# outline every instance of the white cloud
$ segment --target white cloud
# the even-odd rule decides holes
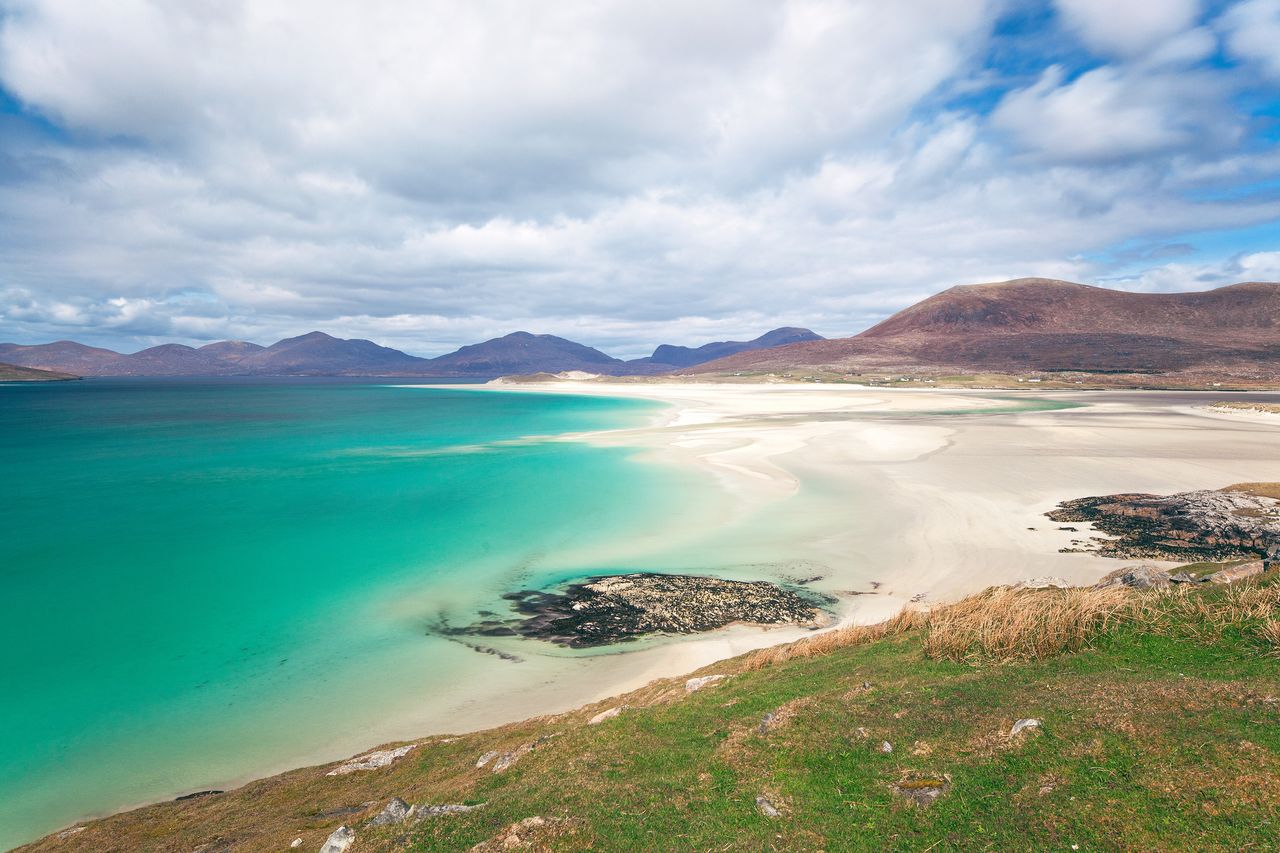
[[[1025,145],[1057,159],[1072,161],[1116,161],[1142,155],[1198,148],[1221,148],[1235,143],[1239,133],[1238,121],[1221,107],[1228,90],[1223,79],[1201,72],[1163,73],[1104,66],[1087,72],[1066,83],[1062,67],[1052,66],[1030,87],[1008,93],[993,116],[994,124],[1014,134]]]
[[[1157,241],[1186,230],[1248,226],[1280,217],[1280,203],[1267,198],[1191,200],[1280,174],[1280,160],[1237,144],[1243,125],[1227,72],[1189,69],[1216,41],[1189,13],[1131,19],[1130,42],[1106,49],[1127,58],[1075,77],[1051,69],[1003,99],[993,114],[935,101],[961,92],[981,95],[1001,76],[983,68],[999,7],[979,0],[709,0],[705,3],[521,2],[514,0],[384,0],[355,4],[275,0],[89,5],[71,0],[20,0],[0,20],[0,84],[60,131],[0,133],[0,338],[98,337],[100,343],[247,338],[265,342],[317,328],[431,354],[516,328],[564,334],[624,355],[644,355],[657,343],[753,336],[776,324],[808,325],[825,334],[848,334],[950,283],[1036,274],[1087,280],[1108,270],[1091,256],[1121,240]]]
[[[1076,31],[1088,46],[1106,55],[1130,57],[1143,53],[1194,25],[1200,11],[1199,0],[1129,0],[1125,3],[1114,0],[1054,0],[1059,12],[1070,27]]]
[[[1280,80],[1280,0],[1247,0],[1230,9],[1223,15],[1222,24],[1227,33],[1227,43],[1232,54],[1254,65],[1275,80]]]

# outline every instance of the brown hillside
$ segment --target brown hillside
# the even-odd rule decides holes
[[[1243,283],[1204,292],[1169,294],[1133,293],[1046,279],[1021,279],[1003,283],[954,287],[910,307],[854,337],[797,344],[764,351],[742,353],[697,367],[696,372],[817,371],[841,373],[912,372],[1057,372],[1157,374],[1189,381],[1216,376],[1263,382],[1280,380],[1280,283]]]

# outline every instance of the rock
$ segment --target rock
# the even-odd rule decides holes
[[[396,797],[389,801],[387,805],[379,814],[369,821],[369,826],[376,826],[396,824],[403,822],[409,814],[410,808],[406,802],[398,797]]]
[[[766,817],[771,819],[780,817],[780,812],[765,796],[757,796],[755,802],[758,810]]]
[[[1009,733],[1009,737],[1014,737],[1029,729],[1041,727],[1041,721],[1033,718],[1024,718],[1016,721]]]
[[[1047,516],[1056,521],[1088,521],[1112,539],[1095,538],[1085,549],[1107,556],[1167,560],[1182,562],[1221,561],[1245,557],[1266,557],[1267,550],[1280,540],[1280,499],[1245,492],[1200,490],[1163,496],[1146,494],[1122,494],[1082,498],[1064,502]]]
[[[204,790],[178,796],[173,799],[176,802],[198,799],[218,794],[224,793],[224,790]]]
[[[1254,561],[1240,565],[1222,569],[1206,577],[1209,582],[1220,584],[1228,584],[1263,573],[1264,561]]]
[[[777,716],[772,712],[764,714],[761,722],[758,728],[758,732],[761,736],[767,734],[775,720]]]
[[[417,747],[417,743],[386,750],[377,750],[351,760],[328,772],[325,776],[335,776],[348,774],[357,771],[375,769],[388,766]]]
[[[304,842],[302,837],[297,837],[291,842],[290,847],[293,848],[297,848],[301,847]]]
[[[879,747],[879,751],[884,754],[891,754],[893,751],[893,747],[891,743],[887,741],[882,741]]]
[[[594,716],[588,721],[588,725],[597,725],[609,719],[619,716],[623,709],[623,706],[618,706],[599,713]]]
[[[827,621],[822,609],[832,600],[813,592],[782,587],[765,581],[747,582],[700,576],[635,573],[622,575],[598,576],[567,587],[561,592],[527,590],[506,594],[519,618],[505,620],[491,618],[463,628],[443,628],[443,633],[488,636],[519,636],[541,639],[575,648],[605,645],[655,633],[684,634],[713,630],[735,623],[820,625]]]
[[[925,807],[930,805],[949,790],[951,786],[950,777],[945,775],[936,777],[912,775],[890,786],[894,793],[910,800],[918,806]]]
[[[84,831],[87,828],[83,826],[75,826],[59,832],[58,832],[56,836],[59,840],[64,840]]]
[[[325,843],[320,849],[319,853],[344,853],[354,844],[356,837],[354,830],[344,825],[337,828],[328,838]]]
[[[1274,542],[1267,547],[1264,554],[1263,561],[1263,571],[1270,571],[1279,566],[1280,566],[1280,542]]]
[[[1169,582],[1172,584],[1190,584],[1197,583],[1199,579],[1186,572],[1179,572],[1169,576]]]
[[[492,772],[501,773],[518,761],[522,757],[558,735],[558,733],[538,737],[535,741],[521,745],[514,751],[499,754],[493,764]]]
[[[473,805],[454,804],[432,805],[417,805],[410,807],[407,819],[421,819],[452,814],[464,813],[483,807],[485,803]]]
[[[477,761],[475,765],[477,769],[482,768],[491,761],[499,756],[501,753],[497,751],[489,751],[482,754]]]
[[[864,739],[869,737],[869,731],[864,727],[858,727],[856,730],[856,734],[860,737]]]
[[[1071,584],[1064,579],[1056,576],[1044,576],[1026,579],[1015,584],[1014,589],[1020,589],[1070,588]]]
[[[1121,585],[1137,589],[1147,589],[1168,586],[1170,582],[1170,574],[1156,566],[1147,564],[1133,566],[1125,567],[1107,575],[1094,585],[1098,588],[1104,588]]]
[[[717,683],[728,676],[721,674],[714,674],[705,676],[692,678],[688,679],[685,684],[685,690],[690,693],[695,692],[709,685]]]

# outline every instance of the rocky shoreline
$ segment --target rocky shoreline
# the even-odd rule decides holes
[[[810,592],[762,581],[744,582],[703,576],[631,573],[591,577],[557,592],[526,590],[505,594],[517,616],[506,619],[487,619],[462,628],[445,629],[447,634],[496,637],[513,636],[544,640],[572,648],[589,648],[633,640],[647,635],[700,633],[739,623],[765,626],[788,625],[820,627],[828,622],[824,608],[831,600]]]
[[[1056,522],[1088,522],[1111,538],[1093,537],[1086,543],[1081,539],[1063,552],[1089,551],[1110,557],[1165,560],[1189,563],[1263,558],[1269,562],[1280,558],[1280,499],[1237,490],[1200,490],[1164,496],[1145,494],[1120,494],[1088,497],[1065,501],[1046,516]]]

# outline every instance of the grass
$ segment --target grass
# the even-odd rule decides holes
[[[1272,414],[1280,414],[1280,404],[1274,404],[1258,402],[1244,401],[1219,401],[1213,403],[1211,407],[1217,409],[1231,410]]]
[[[531,850],[932,850],[1273,850],[1280,818],[1280,584],[1269,578],[1231,586],[1164,591],[995,589],[933,612],[909,612],[883,625],[828,632],[786,647],[746,655],[703,670],[732,676],[690,695],[680,679],[661,680],[615,701],[457,738],[433,738],[387,769],[326,778],[327,767],[303,769],[200,800],[162,804],[108,818],[63,841],[35,844],[31,850],[144,851],[286,850],[295,836],[312,852],[343,821],[358,829],[352,852],[492,849],[513,833]],[[415,803],[487,803],[477,811],[427,819],[417,825],[368,828],[363,823],[396,795]],[[554,734],[501,775],[475,767],[476,757],[488,750],[508,751]],[[916,805],[908,794],[945,783],[947,788],[931,806]],[[590,727],[585,720],[619,703],[627,707],[619,716]],[[1010,727],[1023,716],[1042,720],[1041,726],[1011,738]],[[760,814],[755,799],[764,796],[781,814],[773,820]],[[538,815],[542,826],[516,824]],[[323,816],[345,806],[354,813]]]

